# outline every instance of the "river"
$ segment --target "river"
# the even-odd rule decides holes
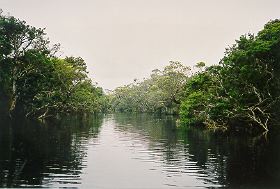
[[[150,188],[216,188],[220,187],[243,188],[280,188],[280,137],[263,135],[251,137],[238,133],[229,135],[195,128],[179,129],[176,125],[176,118],[169,116],[155,116],[144,114],[137,115],[129,114],[112,114],[104,116],[96,116],[85,118],[77,118],[73,117],[65,118],[58,122],[41,123],[32,121],[14,120],[1,120],[0,125],[0,187],[48,187],[109,188]]]

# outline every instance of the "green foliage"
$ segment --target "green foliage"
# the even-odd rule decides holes
[[[104,101],[102,89],[93,85],[91,81],[87,76],[87,69],[86,64],[82,58],[71,57],[67,57],[63,59],[55,57],[55,53],[58,49],[59,45],[50,46],[49,41],[46,37],[43,29],[38,29],[28,25],[25,22],[10,16],[0,15],[0,98],[1,104],[5,104],[1,108],[6,110],[10,113],[18,112],[23,114],[28,117],[33,117],[42,118],[50,116],[54,116],[59,113],[84,112],[99,112],[104,109],[103,105]],[[7,100],[7,104],[2,102]]]
[[[170,113],[174,114],[178,113],[179,106],[184,92],[184,87],[186,83],[188,76],[190,72],[190,68],[183,65],[179,62],[169,62],[171,63],[162,70],[162,71],[157,69],[152,71],[151,77],[141,82],[137,82],[137,80],[132,84],[126,86],[120,87],[113,91],[112,98],[112,107],[114,111],[127,112],[149,112]]]
[[[43,29],[38,29],[28,25],[24,22],[11,16],[0,15],[0,114],[4,111],[11,113],[18,112],[30,117],[44,118],[50,116],[55,116],[59,113],[105,112],[109,110],[124,112],[155,112],[176,114],[180,111],[181,122],[188,125],[197,125],[201,124],[213,128],[221,128],[226,129],[236,124],[267,131],[272,127],[273,123],[279,121],[280,105],[280,20],[274,20],[267,23],[257,35],[249,34],[241,36],[236,43],[226,50],[225,55],[218,65],[206,67],[204,62],[200,62],[195,65],[196,72],[192,73],[189,67],[185,66],[179,62],[171,62],[162,70],[154,69],[149,78],[118,88],[108,95],[104,94],[102,89],[94,84],[88,77],[86,64],[82,58],[73,57],[59,58],[55,55],[60,45],[49,46],[50,43]]]
[[[280,77],[280,20],[274,20],[266,24],[263,30],[259,32],[257,36],[250,34],[242,36],[236,42],[233,46],[227,49],[224,57],[218,66],[213,66],[202,72],[198,72],[188,81],[186,89],[186,95],[181,107],[180,111],[182,122],[189,124],[197,124],[202,123],[209,127],[227,128],[231,125],[238,123],[246,123],[242,125],[252,126],[268,131],[279,113]]]

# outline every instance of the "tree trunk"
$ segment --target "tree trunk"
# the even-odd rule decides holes
[[[19,70],[15,67],[13,70],[12,75],[13,79],[12,80],[12,86],[11,97],[10,102],[9,113],[11,114],[15,113],[16,108],[17,104],[17,87],[16,83],[18,71]]]

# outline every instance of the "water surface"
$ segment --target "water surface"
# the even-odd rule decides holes
[[[280,188],[280,159],[279,136],[272,137],[263,135],[252,137],[229,135],[191,128],[184,130],[176,128],[176,118],[169,116],[153,116],[145,114],[138,115],[120,114],[114,114],[105,116],[78,118],[72,117],[63,119],[59,122],[45,123],[17,120],[1,120],[0,125],[0,187],[71,187],[94,188],[214,188],[222,187],[261,188]]]

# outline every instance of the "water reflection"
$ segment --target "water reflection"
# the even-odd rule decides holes
[[[187,183],[179,179],[174,178],[173,180],[177,187],[195,186],[210,187],[220,187],[271,188],[278,188],[280,185],[280,150],[279,146],[280,136],[257,137],[239,136],[230,135],[221,133],[215,133],[204,130],[192,128],[185,130],[176,129],[176,122],[173,117],[150,116],[148,115],[119,115],[115,115],[115,119],[118,126],[118,130],[135,135],[135,133],[139,134],[142,142],[146,143],[147,147],[144,151],[152,156],[152,159],[162,163],[163,171],[170,177],[183,177],[194,176],[203,183]]]
[[[192,128],[181,130],[176,127],[176,118],[169,116],[155,116],[144,114],[137,115],[121,114],[115,114],[104,117],[89,117],[84,119],[66,118],[59,123],[51,123],[45,124],[21,120],[11,121],[1,121],[0,132],[0,187],[72,187],[95,188],[190,188],[198,187],[207,188],[225,187],[236,188],[278,188],[280,184],[280,161],[279,136],[269,136],[251,137],[230,135]]]
[[[133,145],[133,150],[135,150],[135,146],[143,146],[139,151],[142,155],[135,158],[145,162],[153,162],[156,166],[150,170],[152,171],[160,168],[163,175],[164,174],[167,179],[163,181],[159,187],[176,187],[180,188],[191,187],[219,187],[224,186],[224,183],[218,181],[217,177],[217,173],[213,172],[214,166],[210,163],[209,166],[198,161],[204,158],[203,155],[204,153],[208,154],[208,149],[204,146],[200,145],[192,148],[189,140],[188,135],[192,136],[191,130],[189,131],[180,131],[176,126],[176,118],[169,116],[151,116],[142,114],[142,115],[129,115],[116,114],[115,117],[117,127],[116,129],[126,134],[126,136],[131,135],[130,140],[134,140],[138,138]],[[199,138],[193,138],[193,143],[200,142]],[[192,149],[196,149],[197,154],[191,152]]]
[[[80,174],[82,169],[85,164],[83,160],[86,155],[86,144],[89,138],[93,138],[97,136],[102,119],[95,119],[91,117],[86,119],[70,118],[68,117],[59,122],[51,123],[42,123],[20,120],[16,120],[12,121],[7,119],[2,119],[0,129],[0,187],[6,187],[55,186],[74,186],[80,184]]]

